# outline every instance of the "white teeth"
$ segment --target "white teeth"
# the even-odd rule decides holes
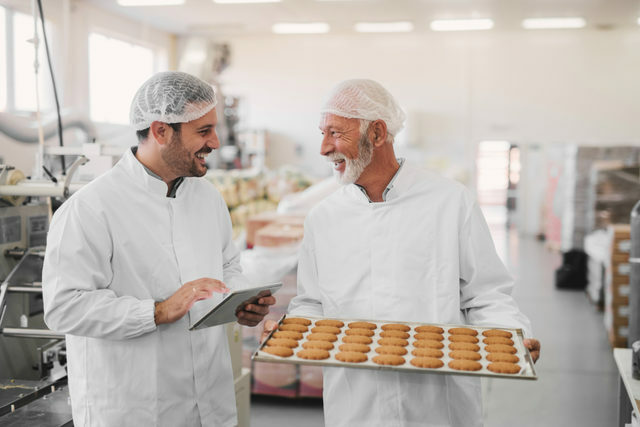
[[[208,155],[208,153],[198,153],[197,152],[196,157],[203,159],[207,157]]]

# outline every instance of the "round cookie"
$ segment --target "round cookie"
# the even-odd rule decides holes
[[[494,344],[498,344],[511,345],[511,346],[515,343],[510,338],[502,337],[488,337],[483,339],[483,343],[488,344],[486,345]]]
[[[469,371],[475,371],[479,370],[483,367],[479,362],[467,360],[453,360],[448,363],[448,365],[451,369]]]
[[[282,331],[286,331],[305,332],[308,330],[308,327],[300,324],[285,324],[279,326],[278,330]]]
[[[479,342],[478,338],[475,337],[470,335],[450,335],[449,337],[449,341],[452,342],[465,342],[474,343],[474,344]]]
[[[511,332],[498,329],[491,329],[483,332],[482,335],[486,337],[502,337],[509,338],[513,337]]]
[[[344,351],[336,354],[335,357],[338,361],[353,363],[360,363],[366,361],[368,358],[366,354],[362,352],[352,351]]]
[[[372,358],[373,362],[382,365],[400,365],[405,363],[405,361],[403,357],[396,355],[385,354],[383,355],[379,355]]]
[[[415,327],[415,331],[419,333],[428,332],[441,334],[444,333],[444,329],[440,327],[432,325],[423,325]]]
[[[420,357],[440,358],[443,356],[443,352],[437,349],[427,348],[414,348],[411,353],[413,356]]]
[[[296,340],[280,338],[271,338],[266,342],[266,346],[270,346],[285,347],[294,348],[298,346],[298,341]]]
[[[491,353],[486,356],[486,359],[492,362],[496,362],[515,363],[519,361],[519,357],[513,354],[505,353]]]
[[[315,349],[330,350],[334,348],[334,344],[330,342],[324,341],[305,341],[301,346],[305,349]]]
[[[433,369],[442,367],[444,364],[440,359],[429,357],[416,357],[409,362],[416,367],[425,368],[431,368]]]
[[[345,343],[350,343],[367,344],[371,344],[372,342],[372,338],[365,336],[356,335],[352,335],[350,336],[344,336],[341,340]]]
[[[414,336],[415,339],[420,340],[435,340],[440,341],[444,340],[444,336],[441,334],[430,332],[419,332],[421,333],[416,333]]]
[[[429,340],[418,340],[413,343],[413,346],[417,348],[427,348],[440,349],[444,347],[443,343],[439,341]]]
[[[357,352],[366,353],[370,351],[370,347],[368,345],[362,344],[352,343],[350,344],[341,344],[339,347],[340,351],[345,352]]]
[[[305,349],[297,352],[296,355],[297,356],[304,359],[315,360],[320,360],[329,358],[330,355],[328,351],[320,349]]]
[[[448,345],[449,350],[457,350],[470,351],[477,352],[480,350],[480,346],[476,344],[464,342],[453,342]]]
[[[389,330],[385,331],[382,331],[380,334],[381,337],[386,338],[398,338],[405,339],[409,338],[410,335],[406,332],[401,331],[397,330]]]
[[[365,336],[370,337],[374,335],[374,333],[371,329],[359,328],[354,328],[352,329],[347,329],[345,332],[346,335],[354,335]]]
[[[375,349],[375,350],[378,354],[389,355],[396,355],[400,356],[406,354],[407,350],[403,347],[395,346],[380,346]]]
[[[406,332],[410,330],[411,329],[408,325],[402,324],[385,324],[380,327],[384,331],[393,331],[391,330]]]
[[[335,334],[325,333],[312,333],[307,336],[307,340],[310,341],[323,341],[334,342],[337,340],[337,336]]]
[[[452,328],[448,330],[448,333],[452,335],[466,335],[475,336],[479,333],[475,330],[470,328],[459,327],[455,327],[457,328]]]
[[[449,352],[449,357],[453,359],[471,360],[475,360],[476,361],[481,359],[481,355],[478,353],[474,351],[458,350],[453,351]]]
[[[329,326],[334,327],[341,328],[344,326],[344,322],[334,319],[322,319],[315,322],[316,327],[317,326]]]
[[[269,346],[262,348],[262,352],[263,351],[270,354],[282,357],[289,357],[293,354],[293,350],[289,347]]]
[[[512,363],[500,362],[496,362],[494,363],[490,363],[487,367],[487,369],[493,372],[499,373],[510,374],[515,374],[520,372],[521,367],[516,364]]]
[[[372,330],[377,328],[377,326],[373,323],[362,321],[355,321],[357,322],[352,322],[348,324],[349,328],[354,329],[368,329]]]
[[[408,341],[400,338],[382,338],[377,341],[379,345],[384,346],[399,346],[403,347],[408,345]]]
[[[311,329],[312,334],[313,333],[328,333],[336,335],[340,333],[340,328],[329,326],[316,326]]]
[[[286,325],[291,324],[297,324],[301,325],[308,326],[311,324],[311,320],[304,318],[290,317],[292,318],[285,318],[282,322],[282,324]]]
[[[490,353],[506,353],[515,354],[517,351],[515,347],[507,345],[501,344],[493,344],[491,345],[487,345],[485,348],[486,351]]]
[[[272,336],[275,338],[280,338],[296,340],[302,339],[303,335],[299,332],[291,331],[275,331]]]

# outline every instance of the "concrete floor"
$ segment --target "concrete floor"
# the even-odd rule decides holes
[[[542,343],[541,359],[536,365],[538,381],[483,379],[484,417],[486,427],[569,426],[598,427],[615,425],[617,414],[617,372],[602,320],[602,316],[588,300],[584,292],[555,290],[553,275],[560,262],[559,255],[547,250],[542,243],[528,238],[520,238],[499,228],[492,230],[498,251],[518,281],[514,296],[523,312],[531,319],[535,335]],[[293,400],[253,396],[251,411],[251,427],[292,426],[319,427],[324,425],[321,400]]]

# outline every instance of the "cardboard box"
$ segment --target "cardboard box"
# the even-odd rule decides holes
[[[256,233],[254,245],[264,247],[275,247],[295,244],[300,242],[302,240],[304,232],[304,228],[296,225],[282,224],[273,223],[261,229]]]

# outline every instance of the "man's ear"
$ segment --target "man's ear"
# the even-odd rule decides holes
[[[379,147],[385,144],[387,139],[387,135],[388,135],[386,123],[382,120],[377,120],[372,122],[369,128],[371,137],[370,136],[370,140],[374,147]]]
[[[157,121],[153,121],[150,126],[150,131],[155,140],[161,145],[166,144],[170,139],[170,133],[168,124],[163,122]]]

